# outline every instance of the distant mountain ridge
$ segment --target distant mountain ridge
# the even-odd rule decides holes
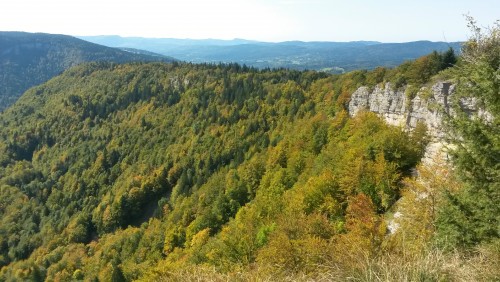
[[[288,68],[302,70],[307,69],[338,73],[358,69],[372,69],[379,66],[388,67],[394,67],[407,60],[412,60],[427,54],[435,50],[441,52],[451,47],[458,53],[461,47],[461,42],[442,42],[420,41],[401,43],[385,43],[374,41],[333,42],[314,42],[292,41],[273,43],[239,39],[225,40],[208,39],[204,40],[186,39],[158,38],[125,37],[115,36],[90,36],[80,38],[92,42],[112,47],[127,48],[135,48],[172,56],[180,60],[197,63],[230,63],[234,62],[260,68]]]
[[[11,32],[0,32],[0,111],[12,104],[29,88],[44,82],[61,73],[68,68],[84,62],[93,61],[107,61],[119,63],[137,61],[172,61],[172,58],[156,54],[126,51],[95,44],[71,36],[39,33]]]

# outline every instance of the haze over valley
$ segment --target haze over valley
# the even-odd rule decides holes
[[[402,43],[384,43],[372,41],[338,42],[313,42],[291,41],[274,43],[244,40],[206,40],[138,38],[125,38],[117,36],[95,36],[93,37],[79,37],[85,40],[110,47],[143,49],[165,55],[171,56],[183,61],[198,63],[237,63],[259,68],[288,68],[301,70],[305,69],[323,71],[331,73],[341,73],[357,69],[372,69],[380,66],[385,67],[394,67],[408,60],[413,60],[435,50],[441,52],[445,51],[450,47],[459,52],[460,48],[460,42],[438,42],[422,41]]]

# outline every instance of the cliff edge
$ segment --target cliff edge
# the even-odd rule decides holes
[[[391,83],[376,86],[372,89],[364,86],[357,89],[352,95],[348,107],[349,114],[352,116],[363,110],[375,112],[389,124],[402,127],[410,131],[414,129],[420,121],[427,126],[427,132],[430,139],[423,162],[431,161],[435,157],[447,158],[445,151],[446,146],[445,137],[446,133],[443,125],[444,115],[450,112],[450,107],[449,100],[454,91],[454,85],[449,82],[439,82],[429,87],[424,87],[420,88],[414,97],[408,93],[412,90],[407,86],[397,89],[395,89]]]

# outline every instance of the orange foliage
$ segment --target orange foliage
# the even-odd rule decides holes
[[[337,262],[351,268],[359,268],[367,260],[375,256],[381,244],[386,232],[386,227],[382,217],[376,214],[374,205],[369,197],[364,194],[358,194],[350,199],[347,209],[346,220],[346,225],[347,233],[338,236],[337,241]]]

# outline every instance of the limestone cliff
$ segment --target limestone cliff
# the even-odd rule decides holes
[[[427,126],[430,141],[426,149],[425,155],[421,161],[426,165],[435,165],[439,166],[449,160],[446,150],[452,146],[446,142],[446,131],[443,122],[445,113],[453,116],[454,112],[451,106],[452,100],[452,96],[455,90],[455,86],[448,82],[439,82],[429,87],[423,87],[417,91],[416,95],[412,98],[407,93],[413,91],[407,87],[396,89],[389,83],[382,86],[377,86],[372,89],[365,87],[361,87],[352,94],[348,107],[349,114],[352,116],[363,110],[375,112],[389,124],[402,127],[410,131],[414,129],[419,121],[423,123]],[[472,98],[462,98],[458,100],[460,108],[468,114],[470,118],[480,118],[486,122],[493,122],[493,116],[479,107],[477,101]],[[393,234],[399,227],[398,219],[406,216],[399,209],[396,203],[393,215],[387,218],[388,229],[389,234]],[[426,193],[420,193],[416,198],[423,198],[427,197]],[[416,181],[422,181],[419,177]]]
[[[430,87],[422,87],[413,98],[406,94],[412,90],[405,87],[396,90],[390,83],[371,89],[367,87],[361,87],[352,94],[348,107],[349,114],[352,116],[363,110],[375,112],[389,124],[403,127],[407,130],[412,131],[420,121],[426,125],[430,139],[422,162],[429,165],[438,159],[446,161],[448,157],[445,150],[448,146],[445,141],[445,130],[443,124],[443,115],[452,111],[449,104],[450,98],[454,91],[454,85],[448,82],[439,82]],[[398,218],[404,216],[396,205],[393,216],[388,218],[387,221],[389,234],[393,234],[399,227]],[[462,107],[473,109],[473,105],[461,101]]]
[[[443,152],[445,132],[443,128],[443,114],[450,112],[449,98],[452,94],[455,86],[448,82],[439,82],[430,87],[422,87],[413,98],[409,97],[407,86],[397,90],[389,83],[371,89],[367,87],[361,87],[352,94],[348,107],[349,113],[352,117],[362,110],[372,111],[378,114],[389,124],[403,127],[407,130],[411,130],[415,128],[418,122],[424,123],[427,127],[429,136],[431,141],[428,147],[424,161],[428,161],[437,154]]]

